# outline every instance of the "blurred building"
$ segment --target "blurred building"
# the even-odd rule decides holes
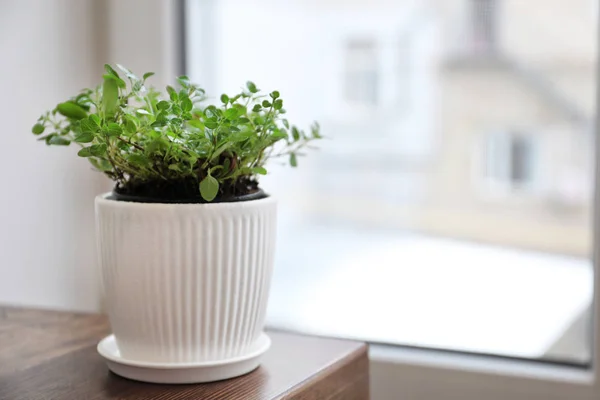
[[[337,55],[337,98],[340,104],[325,120],[325,131],[336,139],[321,156],[313,206],[320,215],[420,231],[431,234],[546,251],[588,256],[591,248],[591,209],[594,157],[593,126],[596,58],[595,35],[596,11],[591,0],[570,1],[535,1],[507,0],[438,0],[430,2],[386,2],[377,15],[371,2],[359,2],[327,18],[328,42],[337,44],[330,52]]]
[[[440,141],[435,160],[435,171],[430,184],[431,205],[435,211],[430,213],[422,225],[425,230],[466,238],[535,249],[589,256],[591,247],[591,207],[594,163],[593,116],[595,112],[596,68],[596,13],[591,0],[565,1],[536,1],[506,0],[438,0],[435,4],[441,26],[442,56],[440,60]]]

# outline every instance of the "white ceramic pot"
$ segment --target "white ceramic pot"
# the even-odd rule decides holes
[[[140,203],[111,200],[106,194],[96,198],[97,234],[106,306],[116,343],[123,358],[143,362],[178,363],[194,363],[229,359],[237,357],[252,349],[262,332],[272,272],[276,227],[276,201],[271,198],[231,203],[197,204],[174,204]]]

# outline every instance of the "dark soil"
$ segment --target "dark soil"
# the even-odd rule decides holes
[[[184,180],[172,181],[131,181],[124,185],[117,185],[114,189],[112,198],[116,200],[157,203],[208,203],[200,196],[199,189],[199,182],[197,179],[189,178]],[[211,203],[244,201],[260,199],[268,196],[258,186],[258,182],[251,179],[242,179],[232,184],[221,185],[218,196]]]

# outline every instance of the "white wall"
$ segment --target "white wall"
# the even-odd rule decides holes
[[[94,195],[110,190],[112,184],[99,173],[92,170],[87,161],[76,157],[76,148],[46,147],[31,134],[31,127],[41,113],[86,87],[101,83],[104,63],[121,63],[140,74],[147,71],[157,72],[152,83],[159,87],[172,82],[177,72],[176,1],[150,0],[22,0],[0,1],[0,120],[2,124],[2,147],[0,151],[0,174],[2,181],[0,192],[0,303],[78,310],[98,310],[100,306],[100,283],[95,250]]]
[[[0,2],[0,120],[2,124],[2,146],[0,152],[0,174],[2,181],[0,192],[0,304],[4,303],[83,310],[93,310],[99,307],[98,277],[96,270],[93,199],[96,194],[106,190],[110,186],[100,174],[92,171],[87,161],[77,158],[75,148],[47,147],[31,135],[31,127],[41,113],[85,87],[95,84],[101,79],[102,47],[96,40],[102,12],[92,0],[23,0]]]

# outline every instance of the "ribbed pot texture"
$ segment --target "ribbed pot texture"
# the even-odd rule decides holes
[[[272,198],[232,203],[198,204],[173,204],[139,203],[111,200],[103,195],[96,198],[96,218],[98,243],[106,307],[119,350],[124,358],[137,361],[183,363],[223,360],[245,354],[257,340],[263,328],[273,264],[276,227],[276,202]]]

